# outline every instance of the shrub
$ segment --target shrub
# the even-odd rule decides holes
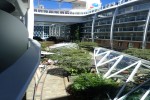
[[[72,84],[67,88],[67,92],[73,96],[74,96],[79,99],[84,100],[87,98],[90,100],[96,98],[99,100],[108,99],[109,95],[110,97],[114,97],[118,88],[118,83],[117,83],[110,79],[105,79],[101,76],[99,76],[95,74],[89,73],[85,73],[87,74],[83,74],[79,76],[79,77],[74,80],[73,84]]]
[[[42,41],[44,42],[40,42],[41,46],[41,49],[43,50],[47,49],[45,48],[51,46],[55,43],[52,41]]]
[[[93,42],[79,42],[78,44],[80,48],[83,48],[89,51],[92,51],[93,53],[94,47],[96,47],[99,45],[97,43]]]
[[[75,75],[87,72],[89,67],[91,66],[91,55],[89,54],[90,53],[84,50],[74,49],[61,49],[61,51],[59,50],[55,50],[57,49],[53,50],[53,52],[57,53],[55,55],[51,55],[50,58],[54,60],[58,60],[58,65],[63,68],[67,71],[68,71],[69,74],[74,75]]]
[[[133,56],[141,58],[146,60],[150,60],[150,50],[148,49],[139,49],[135,48],[132,48],[125,50],[122,52],[129,54],[129,55],[133,55]]]

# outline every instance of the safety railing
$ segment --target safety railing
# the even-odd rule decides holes
[[[61,10],[46,9],[35,8],[34,11],[35,13],[46,14],[61,15],[70,15],[81,16],[86,15],[93,14],[100,11],[114,7],[119,6],[117,5],[121,5],[132,2],[136,1],[138,0],[121,0],[118,2],[111,3],[101,7],[102,8],[98,8],[85,11],[79,11],[80,9],[77,11],[71,11],[74,9],[68,10],[63,10],[59,9]]]

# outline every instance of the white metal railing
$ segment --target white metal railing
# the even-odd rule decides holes
[[[92,14],[98,11],[99,11],[99,9],[95,9],[88,11],[82,11],[82,12],[67,10],[55,10],[47,9],[43,9],[35,8],[34,11],[36,13],[41,13],[48,14],[52,14],[56,15],[54,14],[59,15],[83,15]]]
[[[142,91],[141,95],[140,100],[143,100],[147,98],[150,93],[150,84],[148,84],[150,81],[150,77],[143,76],[146,75],[150,75],[150,62],[136,57],[125,54],[111,50],[99,47],[94,49],[94,59],[96,70],[98,74],[102,74],[104,78],[117,78],[123,82],[123,84],[118,93],[117,93],[115,98],[112,99],[115,100],[123,100],[125,99],[137,90],[140,89],[142,88],[144,91]],[[131,83],[136,84],[135,86],[131,88],[131,90],[124,94],[123,93],[123,92],[128,85],[128,83]],[[139,79],[144,77],[145,79],[141,82],[139,82],[140,81],[142,81]],[[141,87],[146,86],[146,88],[143,88]],[[138,81],[137,83],[137,79]],[[147,84],[149,85],[146,85]]]
[[[68,10],[64,10],[60,9],[60,10],[49,9],[45,9],[35,8],[34,11],[36,13],[48,14],[59,15],[70,15],[81,16],[86,15],[93,14],[100,11],[111,8],[115,7],[119,5],[121,5],[132,2],[137,1],[139,0],[121,0],[118,2],[111,3],[101,7],[102,8],[93,9],[85,11],[71,11],[74,9],[69,10],[68,8]]]

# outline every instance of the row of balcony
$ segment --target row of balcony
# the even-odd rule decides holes
[[[137,16],[133,16],[129,17],[121,18],[116,19],[115,23],[118,24],[129,22],[143,21],[145,21],[147,19],[147,15],[141,15]],[[113,21],[109,20],[103,20],[101,21],[97,21],[95,22],[95,26],[107,25],[111,25],[111,22]],[[88,23],[84,24],[84,27],[91,27],[92,26],[92,22],[90,23]]]
[[[131,27],[120,27],[114,28],[114,32],[127,32],[125,31],[130,32],[140,32],[144,30],[144,27],[143,26],[137,27],[138,26],[133,26]]]
[[[53,14],[62,15],[86,15],[95,13],[95,12],[99,11],[99,9],[95,9],[87,11],[77,12],[78,11],[64,10],[58,10],[46,9],[42,9],[36,8],[35,7],[34,12],[43,13]]]
[[[141,36],[113,36],[113,39],[116,40],[124,40],[137,41],[142,41],[143,39],[143,37]],[[108,39],[109,41],[110,37],[109,35],[102,35],[100,36],[94,36],[95,39]],[[91,35],[85,35],[84,38],[91,38]],[[150,37],[147,37],[147,41],[150,41]]]
[[[116,19],[115,23],[118,23],[129,22],[142,21],[147,19],[147,15],[142,15],[138,16],[134,16],[122,18]]]
[[[118,14],[122,14],[126,13],[140,10],[149,9],[150,7],[149,8],[150,3],[145,3],[147,4],[143,4],[131,6],[126,8],[121,8],[123,9],[118,10]]]
[[[114,32],[143,32],[144,31],[144,27],[142,26],[137,26],[139,27],[135,26],[130,26],[132,27],[118,27],[114,28]],[[94,32],[95,33],[110,32],[110,28],[98,28],[100,29],[95,29]],[[91,31],[91,29],[86,29],[88,30],[84,30],[83,33],[90,33]],[[150,26],[148,30],[149,32],[150,30]]]
[[[80,11],[72,12],[70,8],[70,10],[63,10],[59,9],[61,10],[46,9],[35,8],[34,11],[34,12],[43,13],[56,14],[65,15],[63,14],[68,15],[86,15],[95,13],[99,11],[107,9],[112,7],[116,7],[117,5],[121,5],[128,2],[133,1],[137,1],[135,0],[121,0],[120,2],[116,2],[109,4],[106,5],[101,7],[102,8],[99,8],[91,10],[80,12],[82,11],[78,12]]]

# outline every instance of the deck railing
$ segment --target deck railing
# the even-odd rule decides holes
[[[58,10],[52,9],[47,9],[35,8],[34,11],[36,13],[45,14],[60,15],[68,15],[73,16],[71,15],[78,16],[82,16],[96,13],[97,12],[107,9],[115,7],[119,5],[123,5],[122,4],[133,2],[138,0],[121,0],[118,2],[111,3],[101,7],[102,8],[98,8],[84,11],[71,11],[74,9],[68,10],[70,9],[66,10],[60,10],[62,9]],[[79,8],[78,10],[80,10]]]

